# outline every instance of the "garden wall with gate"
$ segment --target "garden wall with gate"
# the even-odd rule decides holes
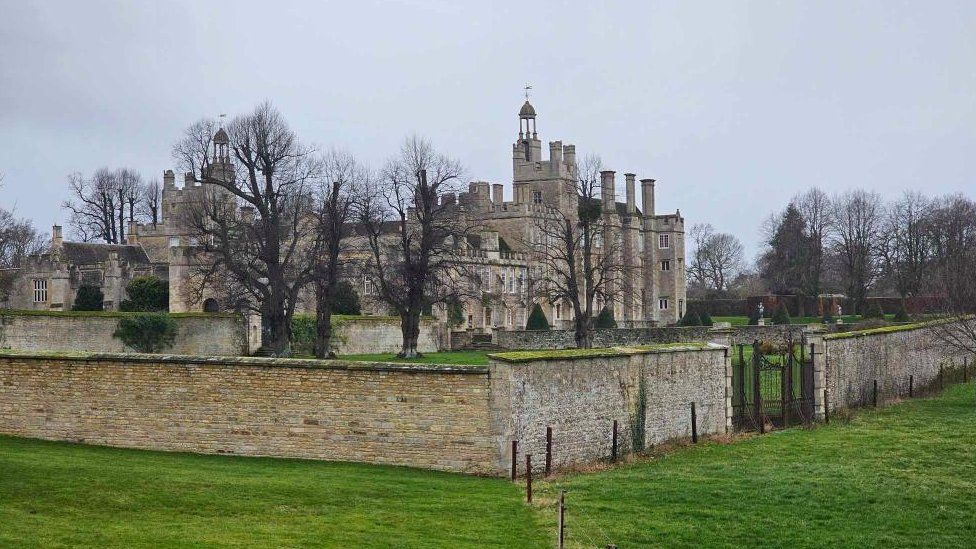
[[[0,434],[157,450],[352,461],[412,466],[468,473],[501,475],[509,473],[512,440],[519,440],[522,450],[537,454],[539,467],[543,466],[546,427],[553,427],[553,456],[558,467],[582,464],[609,456],[613,421],[618,420],[621,453],[633,447],[640,436],[647,445],[690,435],[690,403],[697,402],[699,433],[724,433],[729,426],[729,366],[725,347],[705,344],[649,348],[502,354],[492,359],[488,366],[418,365],[341,361],[130,354],[52,353],[0,351]]]
[[[947,344],[946,333],[959,327],[959,322],[973,323],[973,318],[949,322],[939,321],[809,337],[814,345],[814,368],[821,401],[818,406],[818,415],[823,416],[822,402],[825,395],[830,411],[866,405],[874,403],[874,381],[878,383],[878,402],[920,393],[945,380],[945,376],[959,377],[964,363],[972,365],[972,356]]]

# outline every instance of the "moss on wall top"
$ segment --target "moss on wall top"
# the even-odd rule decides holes
[[[209,356],[130,353],[45,352],[35,351],[29,352],[0,349],[0,359],[28,359],[103,362],[122,362],[128,364],[167,364],[233,366],[278,367],[333,370],[385,371],[395,371],[419,373],[427,372],[467,374],[487,374],[488,370],[487,366],[376,362],[282,358]]]
[[[693,342],[691,343],[669,343],[639,346],[586,349],[565,349],[543,350],[515,351],[489,354],[488,358],[510,363],[519,363],[550,360],[570,360],[591,358],[616,357],[663,352],[674,352],[713,349],[719,350],[725,347],[702,342]]]
[[[946,318],[930,321],[881,327],[864,330],[837,333],[824,336],[824,340],[836,340],[886,334],[919,329],[942,325],[965,320],[973,320],[974,314],[961,317]]]

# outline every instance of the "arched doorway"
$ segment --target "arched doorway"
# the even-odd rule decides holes
[[[203,303],[203,311],[207,313],[215,313],[219,312],[219,306],[217,300],[213,298],[207,298]]]

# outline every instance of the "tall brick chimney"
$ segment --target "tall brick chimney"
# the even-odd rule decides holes
[[[625,176],[626,209],[627,214],[631,215],[636,212],[635,197],[635,174],[631,173],[626,173]]]

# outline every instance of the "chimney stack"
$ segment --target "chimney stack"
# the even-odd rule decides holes
[[[558,165],[562,163],[563,149],[561,141],[555,141],[549,143],[550,149],[550,160],[558,169]]]
[[[52,232],[51,245],[52,251],[60,251],[63,247],[63,243],[62,226],[56,224],[52,226]]]
[[[501,205],[503,202],[503,184],[492,184],[492,202],[496,205]]]
[[[635,197],[635,174],[631,173],[625,173],[626,211],[627,215],[632,215],[636,213]]]
[[[654,195],[655,191],[655,179],[641,179],[642,189],[642,198],[643,214],[646,221],[649,221],[655,214],[655,199]]]
[[[128,233],[126,236],[126,243],[130,245],[138,245],[138,222],[134,220],[130,220],[128,223]]]
[[[611,170],[605,170],[600,172],[601,174],[601,186],[602,208],[604,212],[611,212],[615,211],[615,184],[614,180],[615,172]]]
[[[570,165],[574,165],[576,162],[576,156],[575,145],[570,144],[563,146],[563,157],[566,164]]]

